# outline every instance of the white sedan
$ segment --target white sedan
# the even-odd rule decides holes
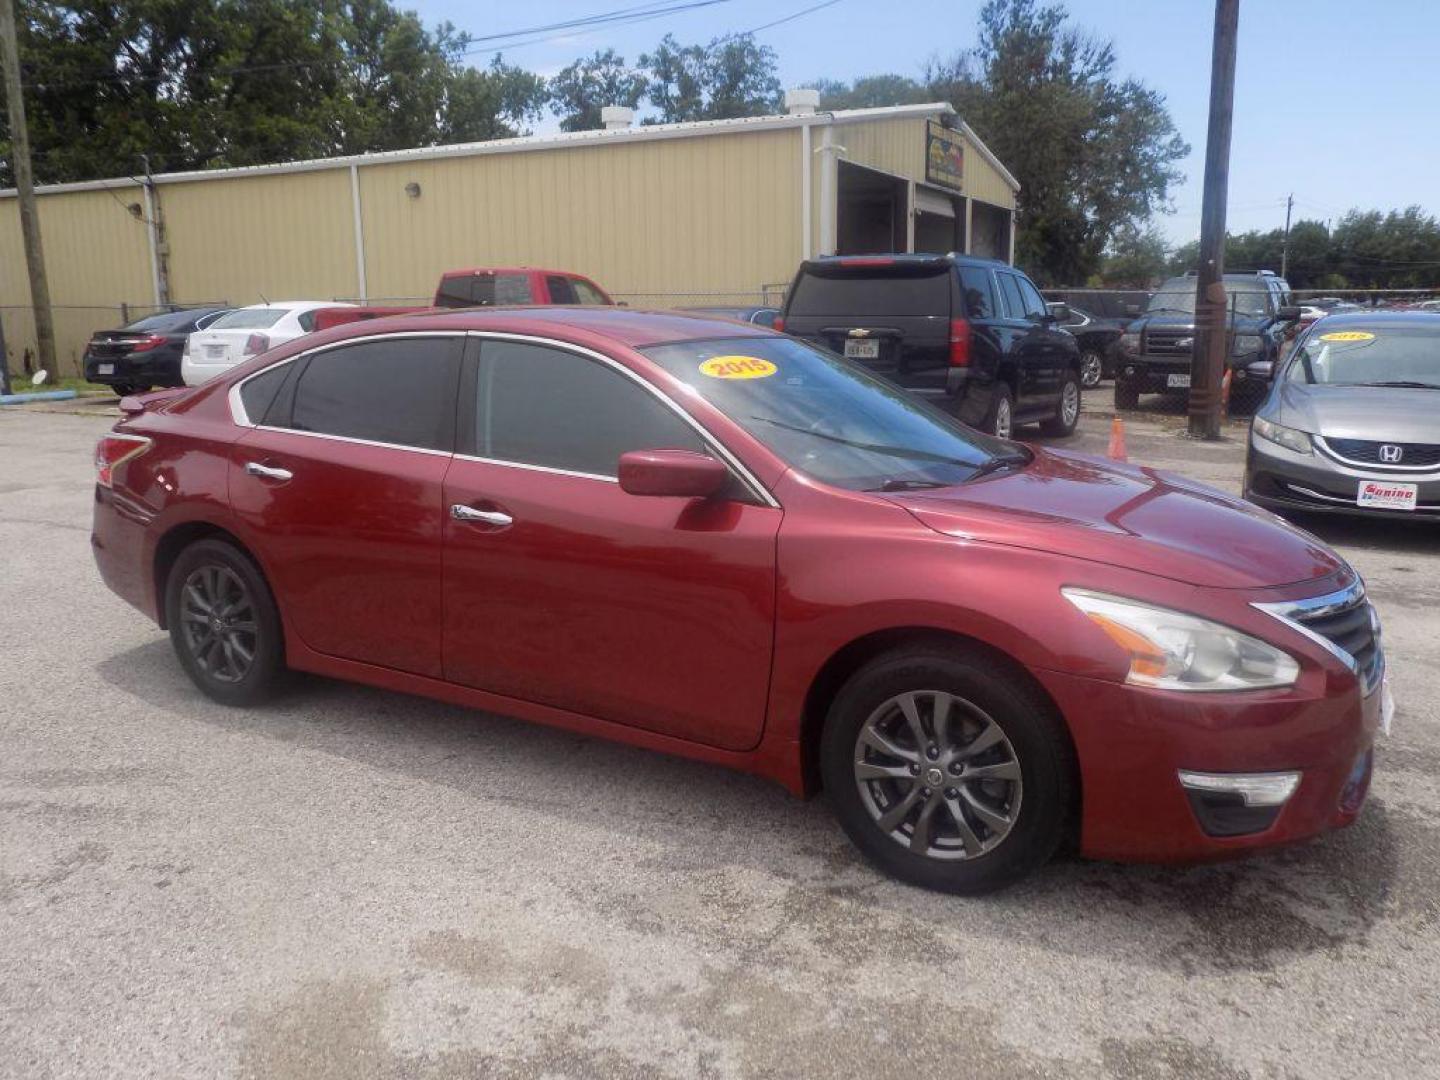
[[[315,313],[322,309],[354,306],[332,301],[286,301],[239,308],[221,317],[205,330],[191,333],[182,359],[181,370],[183,382],[188,386],[195,386],[274,346],[312,332],[315,328]]]

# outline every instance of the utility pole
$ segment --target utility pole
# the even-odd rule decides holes
[[[148,155],[141,154],[146,198],[147,226],[151,231],[151,241],[154,260],[156,302],[163,309],[168,309],[170,298],[168,267],[168,249],[162,211],[151,171]]]
[[[1286,219],[1282,247],[1282,254],[1281,277],[1288,280],[1288,253],[1293,202],[1293,192],[1287,198],[1287,206]]]
[[[1188,434],[1195,438],[1218,439],[1220,432],[1222,374],[1227,360],[1226,296],[1223,281],[1229,158],[1231,141],[1239,0],[1216,0],[1211,83],[1202,211],[1200,253],[1196,297],[1196,332],[1192,355]]]
[[[11,161],[16,183],[23,242],[29,279],[40,366],[53,380],[59,376],[56,355],[54,330],[31,164],[28,131],[22,91],[14,0],[0,0],[0,63],[3,73],[11,142]]]

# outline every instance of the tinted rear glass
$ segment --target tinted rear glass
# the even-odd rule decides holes
[[[951,291],[949,270],[944,268],[922,275],[883,270],[865,273],[850,272],[834,277],[804,273],[795,285],[789,311],[790,316],[819,316],[843,318],[853,316],[938,316],[948,318],[950,313]]]
[[[212,323],[210,329],[259,329],[271,327],[281,320],[291,309],[276,307],[236,309]]]
[[[194,310],[162,313],[150,316],[127,325],[124,329],[128,331],[141,331],[155,333],[169,333],[182,331],[188,328],[194,320],[204,313],[204,309],[198,311]]]
[[[437,299],[437,306],[447,307],[488,306],[534,303],[529,274],[522,273],[502,274],[474,274],[443,277]]]
[[[246,415],[253,424],[262,424],[269,409],[286,378],[292,372],[292,365],[283,364],[253,377],[243,383],[240,390],[241,401]]]

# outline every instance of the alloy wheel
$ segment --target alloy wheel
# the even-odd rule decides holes
[[[1101,355],[1094,351],[1087,351],[1081,358],[1081,380],[1084,387],[1090,389],[1099,385],[1103,377],[1103,363]]]
[[[1067,381],[1064,385],[1062,392],[1061,409],[1061,418],[1063,425],[1067,428],[1072,428],[1078,421],[1080,406],[1080,385],[1074,381]]]
[[[258,625],[252,597],[246,585],[234,571],[224,565],[208,564],[197,568],[188,576],[181,590],[180,611],[186,647],[198,668],[217,682],[237,683],[244,679],[254,662],[258,646]]]
[[[861,802],[880,831],[912,853],[941,860],[971,859],[994,849],[1010,834],[1020,811],[1023,792],[1021,767],[1013,745],[998,724],[977,705],[944,691],[916,691],[893,696],[875,709],[861,728],[855,745],[853,771]]]
[[[997,404],[993,434],[1000,438],[1009,439],[1012,433],[1012,419],[1011,406],[1008,399],[1003,399]]]

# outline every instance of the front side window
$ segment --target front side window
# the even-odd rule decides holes
[[[946,486],[968,480],[996,458],[1012,458],[1018,451],[1009,445],[978,432],[854,364],[795,339],[778,335],[682,342],[648,347],[641,350],[670,374],[683,381],[794,468],[827,483],[854,490],[894,490]]]
[[[1026,318],[1024,301],[1021,295],[1018,282],[1013,274],[1001,273],[996,275],[1000,280],[1002,292],[1009,319],[1022,320]]]
[[[998,312],[991,273],[986,268],[970,266],[961,266],[959,270],[968,316],[973,319],[991,319],[997,317]]]
[[[310,357],[295,386],[293,408],[289,426],[297,430],[417,448],[448,451],[452,449],[456,392],[462,338],[447,336],[377,340],[330,349]]]
[[[617,476],[619,457],[627,451],[646,449],[683,449],[704,451],[703,442],[692,427],[661,400],[628,377],[589,357],[542,345],[493,340],[482,345],[478,391],[475,454],[489,459],[606,477]]]
[[[551,304],[561,305],[574,304],[579,302],[574,288],[570,279],[559,275],[549,275],[546,279]]]
[[[587,282],[579,279],[571,279],[574,289],[580,303],[590,305],[608,305],[609,301],[594,287]]]

